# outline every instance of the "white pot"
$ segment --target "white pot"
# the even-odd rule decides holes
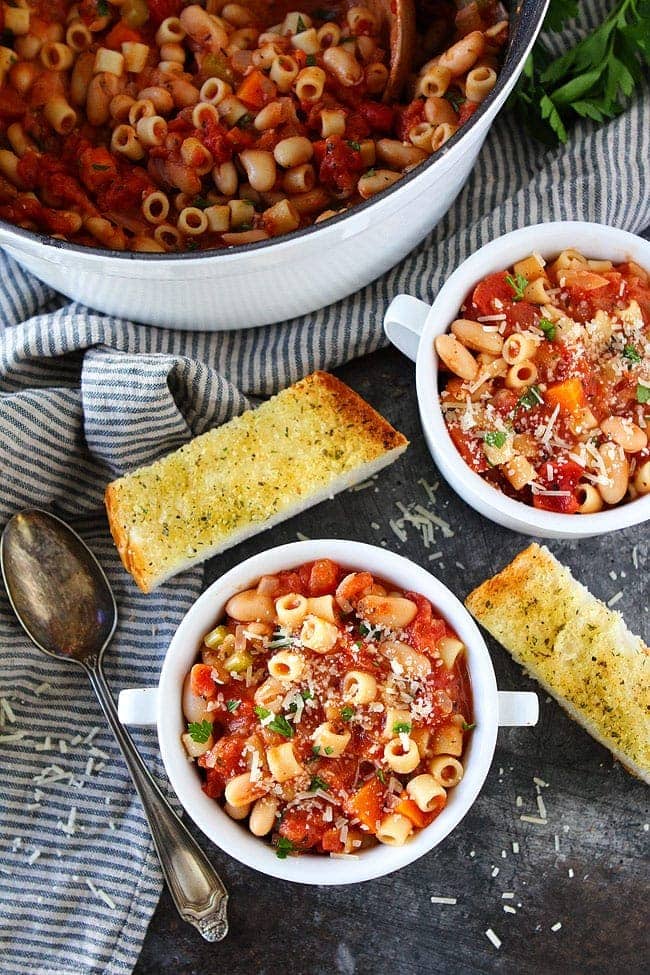
[[[355,292],[396,264],[432,229],[453,202],[467,178],[491,124],[515,83],[542,23],[548,0],[526,0],[513,16],[514,32],[496,89],[456,136],[434,158],[403,178],[394,188],[338,217],[283,238],[209,254],[156,255],[103,251],[69,244],[0,222],[0,245],[25,268],[61,293],[106,313],[150,324],[196,330],[225,330],[251,327],[284,320],[315,310]]]
[[[633,260],[650,271],[650,242],[620,229],[588,222],[556,222],[525,227],[504,235],[484,246],[463,262],[444,284],[432,306],[408,295],[397,296],[386,311],[383,328],[391,342],[416,363],[416,380],[419,411],[428,447],[441,474],[464,501],[487,518],[507,528],[533,536],[551,538],[585,538],[640,524],[650,519],[650,495],[599,513],[574,515],[544,511],[508,497],[477,474],[465,463],[450,437],[440,408],[438,378],[438,358],[433,345],[436,336],[448,330],[467,295],[481,279],[537,252],[545,258],[552,258],[564,249],[576,248],[588,257],[619,262]]]
[[[537,723],[539,710],[537,695],[530,692],[498,692],[493,668],[485,642],[467,610],[441,582],[411,561],[378,547],[345,540],[312,540],[284,545],[251,557],[213,583],[192,606],[176,631],[163,664],[158,688],[121,691],[118,711],[124,724],[144,726],[156,724],[164,764],[171,783],[185,811],[210,840],[239,861],[270,876],[308,884],[335,885],[360,882],[390,873],[429,852],[451,832],[473,804],[486,778],[494,753],[498,726],[530,726]],[[268,842],[253,836],[244,824],[233,821],[214,800],[204,794],[196,766],[188,760],[180,738],[186,729],[181,706],[182,682],[196,659],[204,634],[218,622],[231,595],[251,586],[260,576],[295,567],[309,560],[328,557],[350,570],[366,568],[400,588],[424,594],[451,625],[467,648],[467,661],[472,689],[474,728],[464,758],[465,773],[460,783],[450,792],[447,805],[431,825],[420,831],[402,847],[378,846],[362,852],[358,859],[343,860],[310,854],[279,860]]]

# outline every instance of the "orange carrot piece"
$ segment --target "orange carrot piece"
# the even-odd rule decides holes
[[[247,107],[259,110],[275,98],[277,91],[276,85],[265,75],[260,71],[256,69],[246,76],[237,90],[237,96]]]
[[[547,401],[554,406],[559,405],[560,409],[572,414],[585,405],[585,395],[581,379],[573,377],[551,386],[546,391],[545,397]]]
[[[384,793],[384,787],[376,777],[367,781],[348,801],[348,807],[350,815],[359,819],[372,833],[376,833],[378,823],[382,816],[382,812]]]
[[[426,813],[419,809],[415,801],[403,795],[395,809],[396,812],[406,817],[418,828],[423,828],[429,825],[433,820],[438,811],[431,813]]]

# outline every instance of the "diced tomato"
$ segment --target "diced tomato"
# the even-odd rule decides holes
[[[212,670],[211,666],[204,664],[196,664],[192,667],[191,674],[191,689],[194,694],[207,698],[213,696],[216,691],[216,685],[211,675]]]
[[[458,425],[453,425],[448,428],[450,436],[461,456],[471,469],[479,474],[486,473],[490,468],[486,455],[482,449],[476,449],[473,445],[473,441],[468,438]]]
[[[506,329],[506,336],[512,333],[512,326],[516,326],[521,330],[526,330],[531,326],[536,325],[540,317],[537,307],[525,301],[521,301],[512,304],[504,310],[507,317],[507,325],[511,327]]]
[[[302,595],[306,595],[304,584],[301,577],[297,571],[286,570],[278,573],[279,585],[277,594],[278,596],[290,593],[298,593]]]
[[[547,476],[549,464],[545,463],[541,465],[537,472],[538,476],[538,484],[545,490],[568,492],[568,494],[555,495],[533,494],[533,500],[534,507],[544,510],[570,514],[576,513],[579,503],[576,496],[576,488],[584,472],[583,467],[568,459],[562,457],[550,463],[552,477]]]
[[[434,617],[431,602],[418,593],[409,592],[404,595],[410,600],[416,603],[419,609],[416,616],[406,629],[408,636],[408,641],[417,651],[430,652],[434,650],[438,641],[446,634],[446,627],[444,621],[438,617]]]
[[[472,294],[472,302],[480,315],[491,315],[503,311],[504,304],[511,304],[515,293],[506,280],[507,271],[492,274],[483,279],[475,288]],[[501,306],[493,304],[495,301],[501,302]]]
[[[27,110],[27,105],[21,96],[13,89],[4,85],[0,90],[0,118],[7,119],[9,118],[14,119],[22,117]]]
[[[206,782],[203,790],[212,798],[218,798],[222,794],[228,780],[235,775],[245,771],[246,763],[243,754],[246,738],[242,736],[236,736],[228,735],[218,740],[211,750],[197,761],[200,766],[205,768],[206,774]],[[212,768],[206,766],[207,761],[215,763]]]
[[[325,825],[322,811],[316,809],[306,810],[295,806],[284,811],[278,830],[279,835],[286,838],[299,850],[306,850],[312,848],[322,841],[325,832],[332,827]]]
[[[309,573],[308,588],[309,595],[315,597],[334,592],[338,583],[340,575],[340,570],[338,565],[330,559],[321,559],[313,562]]]
[[[155,189],[154,185],[146,170],[141,167],[125,167],[118,172],[115,180],[97,196],[101,210],[111,210],[122,211],[135,209],[139,210],[142,200]]]
[[[389,105],[372,101],[362,101],[359,105],[359,112],[369,125],[374,132],[389,134],[392,130],[394,115],[394,109]]]
[[[151,22],[157,27],[168,17],[174,17],[179,15],[184,5],[183,0],[147,0]]]
[[[475,103],[467,100],[460,106],[458,113],[458,121],[460,125],[464,124],[472,116],[479,106]]]
[[[396,112],[396,137],[402,141],[407,141],[410,130],[415,126],[424,121],[424,109],[425,103],[424,99],[416,99],[407,106],[398,108]]]
[[[240,151],[247,148],[254,146],[256,141],[256,133],[235,126],[228,131],[227,136],[227,140],[236,151]]]
[[[324,831],[321,841],[321,845],[324,852],[340,852],[345,847],[340,838],[340,829],[332,828]]]
[[[363,784],[360,789],[347,801],[347,808],[350,815],[359,819],[361,823],[367,827],[370,832],[376,833],[381,818],[386,788],[376,776]]]
[[[237,90],[237,97],[248,107],[252,109],[259,110],[265,106],[274,99],[277,93],[277,86],[266,76],[260,70],[256,69],[246,76]]]
[[[257,721],[254,711],[254,702],[247,699],[241,699],[240,703],[234,711],[229,711],[225,707],[223,716],[220,711],[220,718],[225,726],[229,734],[236,733],[241,733],[247,735],[251,733]]]
[[[90,191],[94,193],[111,183],[117,176],[116,160],[105,147],[88,147],[81,152],[79,159],[80,178],[84,186]]]
[[[358,175],[364,167],[360,151],[344,140],[339,136],[333,136],[326,140],[326,148],[324,157],[320,165],[319,176],[321,184],[335,192],[351,194],[356,186]]]
[[[131,28],[123,21],[119,21],[106,36],[102,42],[102,46],[116,50],[121,50],[121,44],[127,42],[142,43],[143,40],[142,35],[138,30]]]

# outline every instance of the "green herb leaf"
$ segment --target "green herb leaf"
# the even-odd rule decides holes
[[[239,118],[235,124],[238,128],[242,129],[247,127],[251,125],[254,120],[254,117],[252,113],[247,112]]]
[[[254,711],[255,715],[261,720],[263,720],[267,718],[271,715],[271,711],[262,706],[255,706]]]
[[[188,723],[188,731],[193,741],[199,743],[203,744],[207,742],[212,732],[212,723],[206,720],[199,722],[194,722]]]
[[[311,780],[308,791],[313,792],[320,790],[327,792],[330,788],[329,783],[317,775],[314,775]]]
[[[354,716],[355,712],[354,708],[348,705],[346,705],[341,709],[340,714],[342,720],[346,722],[350,720]]]
[[[296,24],[296,32],[298,33],[306,31],[306,26],[301,16],[298,16]]]
[[[473,730],[476,726],[476,724],[474,723],[469,724],[465,722],[464,721],[462,727],[464,731]]]
[[[459,89],[448,89],[443,97],[450,103],[454,111],[457,113],[466,100]]]
[[[313,745],[315,746],[312,746],[312,751],[315,757],[319,755],[321,750],[321,746],[317,745]]]
[[[572,19],[577,16],[578,10],[578,0],[551,0],[544,22],[543,30],[548,30],[557,31],[561,30],[565,21]]]
[[[359,629],[359,633],[363,638],[369,635],[371,631],[369,627],[364,623],[360,623],[358,629]]]
[[[506,273],[505,278],[506,283],[511,287],[514,293],[513,301],[518,301],[522,300],[524,296],[524,292],[529,282],[523,275],[517,273],[514,277]]]
[[[226,707],[229,712],[234,713],[238,709],[241,704],[241,700],[237,699],[231,699],[226,702]]]
[[[289,739],[294,736],[294,730],[292,726],[283,715],[276,715],[276,717],[266,726],[271,730]]]
[[[630,344],[625,344],[622,354],[623,358],[627,359],[631,364],[637,364],[642,361],[642,357],[634,345]]]
[[[301,691],[301,695],[304,701],[313,700],[314,696],[312,692],[308,689],[304,689]]]
[[[315,54],[308,54],[306,58],[306,66],[312,67],[317,65],[317,60]]]
[[[275,845],[276,856],[280,859],[286,859],[288,855],[294,852],[296,848],[292,841],[285,837],[279,836],[276,840],[274,845]]]
[[[329,10],[325,8],[316,8],[313,12],[313,17],[319,20],[328,21],[331,15]]]
[[[347,145],[352,149],[355,151],[360,151],[361,147],[360,143],[357,141],[349,141],[348,139]]]
[[[384,769],[378,768],[375,773],[377,778],[382,784],[386,784],[386,776],[383,770]]]
[[[396,722],[393,726],[393,734],[397,735],[403,733],[409,734],[412,729],[411,723],[407,722]]]
[[[111,170],[112,167],[108,165],[94,163],[91,167],[94,171],[107,171]]]
[[[551,342],[555,340],[557,331],[555,324],[546,318],[541,318],[538,323],[538,326],[544,334],[546,339]]]
[[[484,444],[500,449],[506,443],[507,435],[504,431],[489,431],[484,436]]]
[[[638,383],[636,389],[636,401],[641,404],[645,404],[650,402],[650,386]]]
[[[108,15],[109,11],[108,3],[104,0],[98,0],[97,5],[97,12],[100,17],[104,17]]]
[[[529,410],[543,403],[543,398],[539,389],[537,386],[530,386],[520,397],[516,405],[515,409],[520,407]]]
[[[193,200],[192,206],[201,209],[205,209],[211,206],[211,202],[207,199],[200,196],[198,196]]]
[[[334,749],[330,746],[326,746],[324,750],[325,754],[329,756],[333,754]]]

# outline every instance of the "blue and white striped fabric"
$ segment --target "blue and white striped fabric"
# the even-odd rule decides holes
[[[120,568],[100,505],[105,484],[118,473],[147,462],[246,408],[246,396],[265,396],[315,368],[330,368],[382,345],[382,312],[393,294],[402,290],[432,300],[441,282],[464,257],[487,240],[525,223],[564,218],[596,220],[638,231],[650,224],[650,98],[646,93],[625,115],[598,132],[587,122],[575,129],[568,150],[547,150],[522,138],[507,117],[495,124],[470,181],[444,222],[398,268],[345,302],[293,322],[246,332],[212,335],[155,330],[104,317],[62,300],[3,256],[0,265],[0,528],[16,510],[29,505],[48,506],[73,522],[100,558],[116,591],[122,620],[106,665],[113,688],[154,683],[171,634],[201,586],[201,570],[186,573],[145,598]],[[139,804],[83,674],[42,656],[30,647],[13,619],[4,593],[0,593],[0,758],[3,770],[0,839],[0,969],[4,975],[114,975],[131,972],[161,888],[161,878]],[[163,775],[152,734],[138,738],[146,762]]]

